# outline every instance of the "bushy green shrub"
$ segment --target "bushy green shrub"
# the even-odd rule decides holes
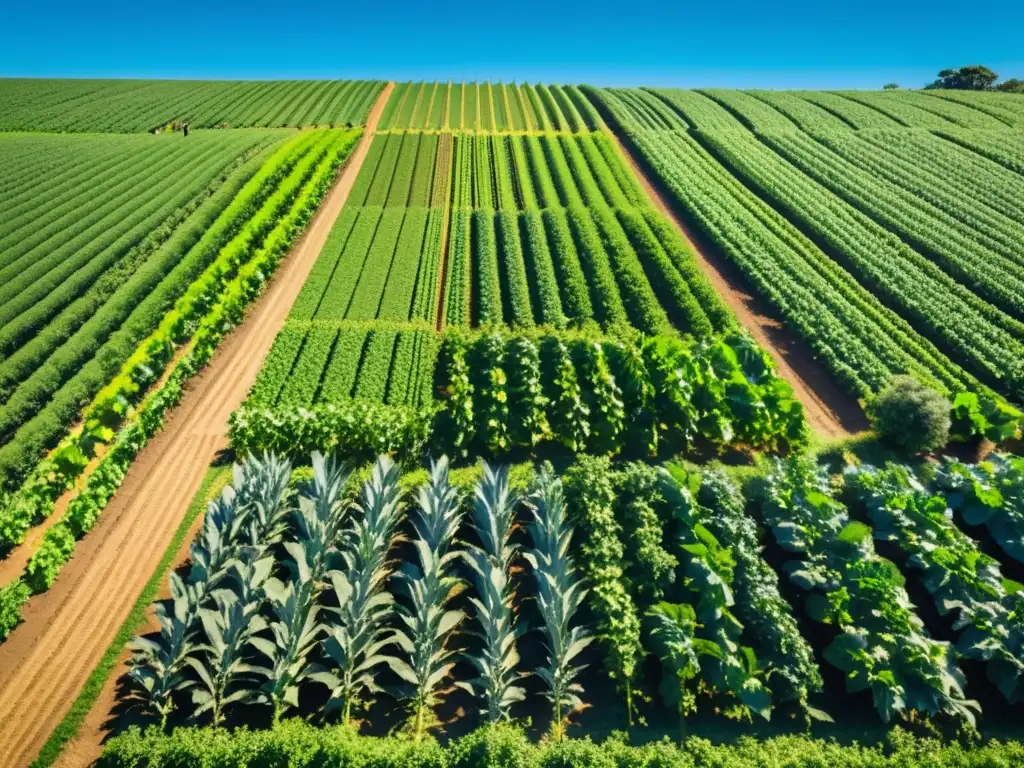
[[[21,620],[21,609],[31,595],[31,590],[21,579],[17,579],[0,588],[0,641],[4,640]]]
[[[889,383],[868,405],[868,414],[877,433],[882,440],[908,453],[920,453],[934,450],[948,443],[951,424],[951,403],[938,392],[910,376],[894,376]]]

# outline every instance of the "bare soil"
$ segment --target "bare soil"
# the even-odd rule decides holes
[[[796,398],[803,404],[808,422],[815,433],[826,439],[842,439],[870,428],[861,406],[854,397],[841,389],[821,363],[817,361],[808,345],[773,314],[767,303],[749,291],[736,271],[712,248],[699,247],[699,241],[676,213],[624,143],[611,131],[605,132],[616,143],[655,206],[671,220],[696,256],[697,262],[715,289],[736,316],[740,323],[771,356],[779,373],[792,387]]]
[[[301,240],[278,269],[273,281],[240,326],[225,340],[208,367],[191,382],[181,403],[170,415],[163,431],[142,451],[92,532],[82,542],[49,591],[32,599],[26,607],[23,622],[0,648],[0,766],[27,766],[67,712],[153,572],[211,464],[227,444],[228,417],[244,399],[347,198],[369,148],[371,138],[394,83],[389,83],[377,100],[361,140]],[[63,764],[84,765],[99,756],[103,725],[112,702],[111,692],[123,668],[117,667]]]

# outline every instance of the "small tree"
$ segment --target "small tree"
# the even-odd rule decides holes
[[[997,74],[987,67],[980,65],[970,65],[955,69],[944,69],[938,73],[938,79],[926,86],[926,89],[945,89],[986,91],[991,90],[993,85],[998,78]]]
[[[910,454],[932,451],[948,442],[951,423],[951,403],[938,392],[910,376],[894,376],[887,385],[868,405],[868,415],[877,433],[882,440]]]
[[[899,83],[891,82],[883,85],[883,90],[896,90],[900,88]]]
[[[1014,93],[1024,93],[1024,81],[1016,78],[1011,78],[995,86],[995,90]]]

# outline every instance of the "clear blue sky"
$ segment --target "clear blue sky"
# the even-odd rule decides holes
[[[359,3],[244,0],[193,2],[4,0],[0,16],[0,76],[279,78],[363,77],[402,79],[490,79],[688,86],[876,88],[891,80],[917,88],[945,67],[984,62],[1005,77],[1024,77],[1024,17],[1018,1],[998,0],[980,7],[968,3],[865,0],[859,3],[816,1],[702,3],[592,0],[585,3],[527,0],[507,3],[392,0]]]

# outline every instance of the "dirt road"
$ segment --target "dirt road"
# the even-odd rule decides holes
[[[273,282],[240,326],[226,339],[206,370],[194,379],[181,404],[170,417],[163,431],[143,450],[94,530],[81,543],[49,592],[32,599],[25,611],[25,620],[0,647],[0,765],[14,767],[28,764],[66,713],[116,633],[163,554],[212,460],[227,444],[228,417],[243,400],[318,255],[354,183],[393,83],[388,84],[373,107],[366,131],[300,242],[279,268]]]
[[[771,356],[780,375],[791,384],[797,399],[803,404],[808,422],[814,432],[827,439],[843,438],[870,428],[867,420],[856,399],[840,388],[825,368],[814,357],[810,348],[771,313],[766,303],[746,290],[721,257],[701,248],[679,217],[664,199],[659,188],[648,177],[644,169],[627,147],[612,131],[605,132],[616,143],[656,207],[672,221],[695,254],[699,265],[716,290],[737,317],[740,323]]]

